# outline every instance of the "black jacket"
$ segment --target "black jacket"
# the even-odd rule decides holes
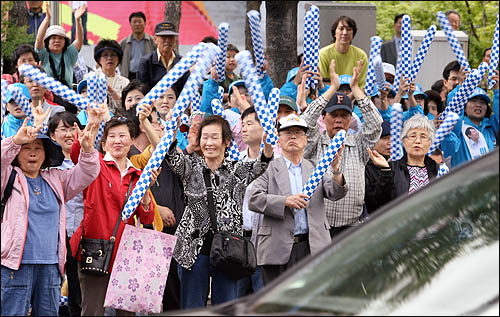
[[[137,78],[140,82],[148,84],[150,89],[154,87],[162,78],[167,72],[166,68],[164,66],[158,59],[157,49],[151,53],[145,56],[141,59],[137,74]],[[189,76],[190,72],[188,71],[173,85],[179,94],[182,90]],[[182,56],[180,56],[175,52],[176,56],[173,63],[174,66],[178,62],[179,62]]]
[[[402,195],[407,195],[409,190],[410,182],[407,160],[407,156],[406,154],[399,160],[389,162],[390,168],[390,172],[388,169],[384,171],[373,165],[372,161],[370,160],[365,169],[365,204],[369,213],[371,213],[388,202]],[[437,175],[439,166],[437,164],[432,158],[425,155],[424,164],[427,169],[429,180],[435,179]]]

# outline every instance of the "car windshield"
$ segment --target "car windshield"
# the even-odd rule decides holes
[[[448,287],[463,289],[463,283],[452,284],[459,278],[472,273],[470,287],[484,280],[484,275],[494,269],[497,273],[489,274],[478,290],[482,296],[477,296],[476,303],[467,302],[468,307],[476,307],[484,302],[484,298],[493,299],[498,296],[499,226],[499,207],[498,150],[494,158],[477,161],[437,181],[421,191],[392,203],[386,212],[381,212],[355,232],[335,244],[259,298],[251,307],[252,311],[259,314],[279,313],[358,314],[378,315],[392,313],[413,314],[405,310],[424,296],[434,296],[446,282]],[[451,305],[441,298],[436,300],[443,306]],[[465,270],[463,265],[470,265]]]

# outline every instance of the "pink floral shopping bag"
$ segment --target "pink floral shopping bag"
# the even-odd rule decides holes
[[[108,285],[104,306],[133,312],[146,313],[160,313],[162,309],[162,300],[173,251],[177,237],[153,230],[126,225],[120,242]]]

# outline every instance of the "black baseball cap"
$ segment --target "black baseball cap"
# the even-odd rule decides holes
[[[159,23],[155,26],[155,35],[179,35],[174,24],[168,21],[164,21]]]
[[[349,112],[350,113],[352,113],[352,106],[350,98],[345,94],[343,93],[338,92],[333,95],[333,96],[329,101],[326,106],[324,112],[328,112],[328,113],[332,112],[336,110],[345,110]]]

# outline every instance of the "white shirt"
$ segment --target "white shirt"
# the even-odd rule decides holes
[[[126,175],[128,170],[130,167],[134,167],[130,160],[127,157],[126,162],[126,168],[121,171],[121,180]],[[119,169],[120,169],[118,164],[114,158],[113,158],[109,152],[107,153],[106,153],[103,159],[105,161],[113,161]]]

